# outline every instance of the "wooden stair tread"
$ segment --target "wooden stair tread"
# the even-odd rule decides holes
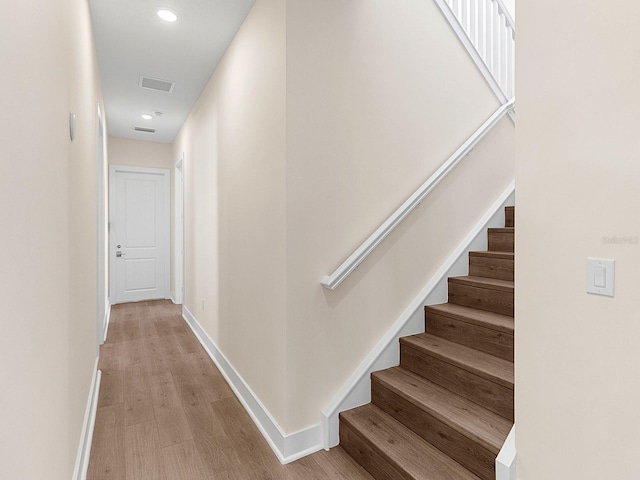
[[[406,399],[418,408],[450,426],[475,442],[483,446],[488,450],[498,454],[512,426],[512,422],[419,376],[401,367],[395,367],[390,369],[372,373],[372,380],[379,382]]]
[[[451,303],[443,303],[445,304],[431,305],[426,307],[427,313],[431,311],[442,316],[448,317],[500,331],[510,334],[514,334],[514,318],[509,316],[468,307]]]
[[[512,281],[502,280],[484,277],[470,276],[461,276],[457,277],[449,277],[449,283],[456,283],[476,287],[508,292],[514,292],[514,282]]]
[[[339,414],[342,422],[360,435],[362,439],[390,461],[397,470],[407,472],[406,478],[421,480],[479,480],[479,478],[449,457],[372,404],[368,404]]]
[[[515,227],[491,227],[487,229],[489,233],[510,233],[515,232]]]
[[[470,257],[488,257],[493,258],[510,259],[514,259],[516,253],[512,252],[488,251],[472,251],[468,253]]]
[[[514,363],[450,341],[426,333],[400,338],[401,344],[437,358],[450,364],[510,389],[514,389]]]

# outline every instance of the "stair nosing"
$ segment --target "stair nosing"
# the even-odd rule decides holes
[[[487,311],[452,303],[441,303],[443,304],[427,305],[425,308],[426,312],[463,322],[483,328],[513,335],[515,329],[513,317],[495,312]]]
[[[511,421],[475,403],[408,370],[401,367],[392,367],[392,368],[372,373],[372,380],[380,383],[398,395],[404,398],[419,409],[425,412],[444,424],[449,426],[461,434],[493,453],[498,454],[513,424]],[[499,434],[505,437],[500,441],[492,441],[487,435],[483,436],[477,431],[470,428],[468,422],[462,422],[461,417],[457,415],[448,416],[432,405],[428,405],[412,394],[402,390],[391,383],[385,377],[394,375],[394,371],[404,375],[434,390],[443,392],[451,396],[453,401],[459,404],[463,404],[471,410],[479,410],[482,415],[492,418],[495,422],[504,424],[505,430]],[[469,416],[476,417],[479,415],[471,414]]]
[[[473,251],[469,252],[469,257],[489,257],[507,259],[515,259],[515,252],[503,251],[491,251],[485,250],[487,251]]]
[[[513,281],[495,279],[493,278],[467,275],[465,276],[456,276],[448,278],[448,282],[465,285],[473,287],[506,292],[514,292],[515,287]]]
[[[502,375],[488,369],[483,369],[478,367],[475,361],[473,365],[463,361],[456,357],[439,352],[422,345],[415,340],[418,338],[436,338],[438,341],[459,352],[474,352],[474,356],[479,356],[480,359],[490,357],[499,363],[504,363],[513,364],[513,362],[495,356],[442,338],[428,333],[419,334],[400,338],[400,343],[408,348],[412,348],[420,353],[431,356],[456,367],[483,378],[486,380],[509,389],[514,390],[514,381],[513,368],[511,378],[506,378]]]

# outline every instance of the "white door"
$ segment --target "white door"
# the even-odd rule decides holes
[[[169,288],[170,198],[169,170],[134,167],[111,166],[110,171],[110,252],[112,280],[112,303],[120,303],[153,299],[168,298]]]

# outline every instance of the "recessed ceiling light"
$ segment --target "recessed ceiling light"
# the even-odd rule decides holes
[[[142,114],[141,117],[146,120],[149,120],[153,118],[152,115],[146,114]]]
[[[169,10],[164,9],[158,11],[157,14],[162,20],[169,22],[175,22],[177,19],[177,15]]]

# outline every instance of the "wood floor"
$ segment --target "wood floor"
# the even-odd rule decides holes
[[[278,460],[215,366],[182,318],[180,308],[169,301],[154,301],[113,306],[107,340],[102,347],[99,367],[103,372],[87,480],[161,480],[326,479],[362,480],[371,478],[341,447],[319,452],[283,467]]]

